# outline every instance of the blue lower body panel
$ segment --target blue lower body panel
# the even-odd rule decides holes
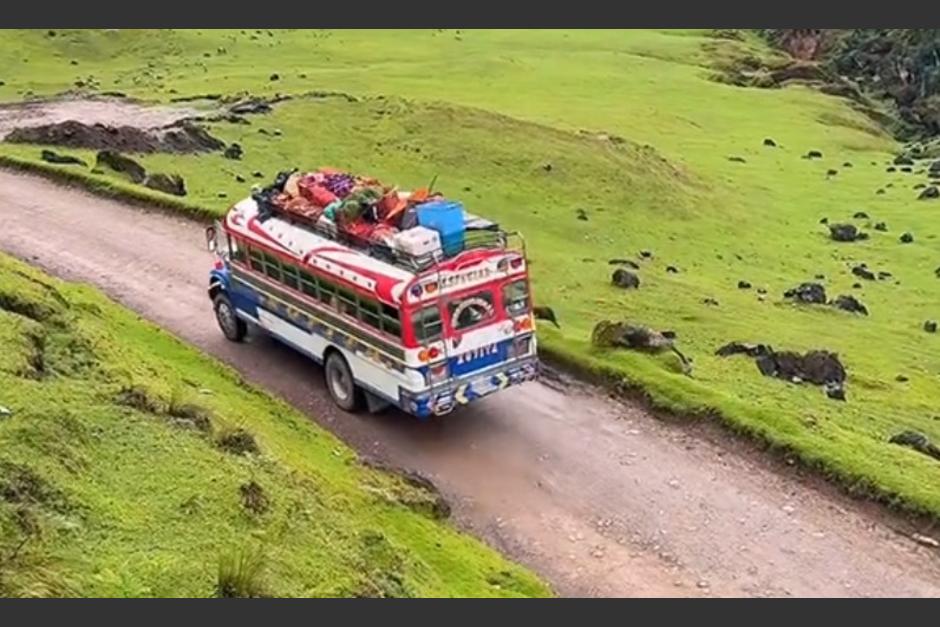
[[[511,386],[536,379],[538,375],[538,361],[535,356],[505,364],[501,364],[493,368],[467,377],[454,380],[444,385],[419,394],[413,394],[403,390],[399,404],[403,410],[420,418],[427,418],[433,415],[442,415],[450,412],[459,407]]]

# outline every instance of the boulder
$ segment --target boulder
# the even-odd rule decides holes
[[[236,160],[240,160],[243,155],[243,150],[239,143],[232,143],[227,147],[223,153],[223,156],[228,159]]]
[[[533,314],[536,319],[548,321],[560,329],[560,325],[557,321],[556,315],[552,308],[547,306],[533,306]]]
[[[769,353],[771,349],[763,344],[751,344],[734,341],[724,345],[717,350],[715,354],[718,356],[725,357],[740,354],[744,354],[751,357],[758,357]]]
[[[271,112],[271,105],[265,100],[258,98],[249,98],[249,99],[239,102],[231,106],[229,110],[231,113],[239,115],[248,114],[262,114]]]
[[[623,268],[617,268],[612,275],[612,284],[623,289],[638,289],[640,286],[640,279],[636,274]]]
[[[40,157],[43,161],[54,164],[87,166],[85,161],[77,157],[69,155],[64,155],[48,149],[43,149],[40,154]]]
[[[924,188],[917,198],[920,200],[928,200],[940,198],[940,190],[937,186],[931,185],[931,186]]]
[[[846,378],[846,371],[839,359],[837,354],[824,350],[813,350],[802,355],[793,351],[784,351],[778,352],[770,350],[757,358],[757,365],[762,374],[779,378],[790,381],[797,379],[819,385],[830,384],[843,384]]]
[[[634,269],[639,269],[639,265],[633,261],[629,259],[619,258],[613,258],[607,261],[609,265],[622,265],[630,267]]]
[[[892,436],[889,440],[889,443],[907,447],[940,461],[940,448],[931,442],[927,436],[922,433],[910,430],[906,430]]]
[[[591,341],[594,346],[601,348],[623,348],[654,353],[670,351],[676,354],[682,362],[684,373],[689,374],[691,367],[691,363],[675,346],[675,333],[670,331],[657,331],[649,327],[622,322],[613,322],[606,319],[596,324],[592,334]]]
[[[96,168],[106,168],[127,178],[133,182],[138,184],[143,183],[146,177],[146,172],[144,167],[134,160],[114,151],[108,150],[102,150],[96,154]]]
[[[852,274],[861,278],[868,280],[876,280],[876,275],[863,265],[859,265],[852,268]]]
[[[869,312],[865,306],[853,296],[849,295],[841,295],[832,301],[831,305],[839,309],[853,313],[858,313],[867,316]]]
[[[825,289],[820,283],[804,282],[797,287],[789,290],[784,293],[784,298],[792,299],[802,303],[813,304],[825,304],[827,299]]]
[[[161,192],[177,196],[185,196],[187,193],[185,186],[184,180],[180,175],[176,174],[171,175],[160,173],[152,173],[146,177],[143,183],[144,186]]]
[[[842,242],[853,242],[860,239],[860,232],[856,226],[851,224],[829,224],[830,237],[833,241]]]

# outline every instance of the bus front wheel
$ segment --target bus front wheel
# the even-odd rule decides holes
[[[362,393],[356,384],[350,368],[346,360],[338,350],[332,350],[325,359],[324,370],[326,385],[330,395],[336,405],[347,412],[356,412],[362,407]]]
[[[217,321],[220,328],[227,339],[234,342],[241,342],[244,338],[247,332],[247,325],[244,320],[238,317],[233,306],[227,296],[223,293],[218,293],[214,299],[213,304]]]

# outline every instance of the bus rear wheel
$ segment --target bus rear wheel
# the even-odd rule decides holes
[[[241,342],[244,338],[247,332],[247,325],[244,320],[238,317],[233,306],[227,296],[222,293],[218,293],[214,299],[213,303],[217,322],[225,337],[229,340],[235,342]]]
[[[327,356],[324,366],[325,382],[330,395],[336,405],[347,412],[356,412],[362,407],[362,393],[356,384],[350,368],[346,360],[339,351],[333,350]]]

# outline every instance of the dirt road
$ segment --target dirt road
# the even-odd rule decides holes
[[[875,507],[852,502],[819,481],[763,457],[712,429],[668,424],[638,408],[609,401],[594,390],[572,383],[534,383],[487,399],[463,413],[424,425],[400,414],[354,417],[337,412],[328,402],[317,366],[262,336],[243,346],[226,342],[216,328],[205,291],[211,258],[204,250],[202,227],[191,222],[105,200],[32,177],[0,170],[0,248],[65,278],[92,282],[124,304],[240,370],[250,380],[282,396],[362,452],[426,474],[452,499],[458,523],[544,575],[564,595],[643,596],[940,596],[940,555],[893,530],[905,524]]]

